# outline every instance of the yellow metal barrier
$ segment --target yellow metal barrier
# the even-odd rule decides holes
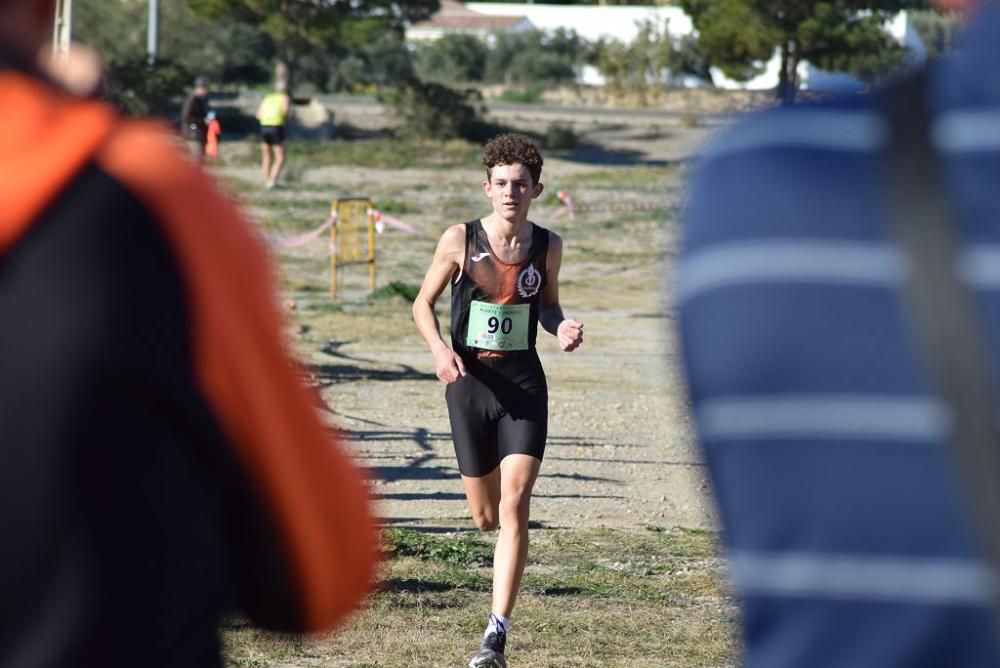
[[[366,197],[348,197],[334,200],[332,204],[332,212],[335,216],[335,221],[331,228],[330,277],[330,292],[335,301],[338,297],[338,271],[341,266],[367,263],[369,267],[370,288],[373,292],[376,287],[375,242],[375,226],[374,213],[371,200]],[[367,255],[362,248],[362,238],[367,239]]]

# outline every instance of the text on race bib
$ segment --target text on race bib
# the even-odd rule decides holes
[[[506,351],[527,350],[530,316],[530,304],[500,305],[477,301],[472,301],[470,306],[469,323],[465,346],[494,351]]]

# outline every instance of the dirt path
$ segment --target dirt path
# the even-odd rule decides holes
[[[711,527],[704,469],[694,446],[689,418],[679,386],[672,316],[663,304],[662,279],[679,243],[672,216],[680,196],[682,173],[669,165],[686,156],[705,138],[705,129],[593,127],[583,138],[593,146],[630,151],[651,167],[601,164],[580,156],[547,160],[543,180],[552,188],[569,188],[578,204],[601,208],[664,203],[663,210],[591,213],[547,223],[567,240],[560,292],[565,312],[585,323],[586,345],[570,355],[559,351],[552,337],[539,332],[539,349],[550,383],[550,437],[532,509],[533,519],[548,528],[606,526],[627,527],[660,526]],[[443,532],[471,528],[450,439],[443,385],[434,377],[431,357],[411,322],[408,303],[401,299],[371,304],[349,296],[345,307],[333,308],[320,290],[327,280],[323,244],[285,252],[280,258],[286,293],[297,302],[295,348],[313,366],[324,398],[335,411],[332,421],[344,431],[350,448],[373,473],[379,513],[388,525]],[[399,216],[425,232],[422,238],[389,231],[379,239],[380,285],[392,280],[418,285],[440,231],[448,224],[487,213],[476,185],[481,176],[476,166],[448,172],[430,169],[385,170],[323,165],[296,166],[296,179],[285,189],[270,194],[250,193],[248,208],[257,219],[289,234],[322,217],[322,204],[330,192],[377,192],[373,197],[405,202],[408,210]],[[222,169],[229,180],[253,181],[257,170],[248,166]],[[363,294],[361,269],[346,279],[348,293]],[[555,203],[539,200],[532,218],[550,219]],[[443,328],[447,327],[447,297],[438,304]]]

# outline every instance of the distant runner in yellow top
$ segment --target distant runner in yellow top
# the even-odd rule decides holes
[[[287,84],[278,81],[275,92],[270,93],[265,96],[257,109],[256,116],[260,124],[262,163],[262,169],[267,189],[273,188],[285,163],[284,143],[286,136],[285,128],[290,110],[290,99],[287,93]]]

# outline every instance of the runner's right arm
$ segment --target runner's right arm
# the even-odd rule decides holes
[[[465,246],[465,226],[460,224],[449,227],[444,233],[439,241],[431,264],[426,274],[419,293],[413,304],[412,313],[418,330],[427,343],[434,357],[437,377],[446,384],[454,383],[467,373],[460,356],[447,345],[441,336],[439,323],[434,310],[435,303],[452,277],[460,270],[464,260]]]

